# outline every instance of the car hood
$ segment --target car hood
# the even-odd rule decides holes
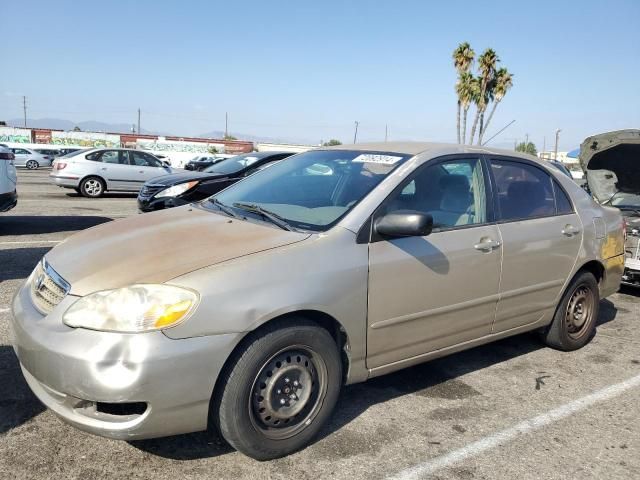
[[[617,192],[640,194],[640,130],[634,129],[625,130],[603,133],[589,137],[581,144],[579,158],[582,168],[586,173],[586,178],[590,191],[600,203],[606,202]]]
[[[184,171],[186,172],[174,173],[153,178],[146,183],[149,185],[154,185],[171,186],[195,180],[201,181],[206,180],[224,179],[229,176],[222,174],[215,174],[202,172]]]
[[[71,285],[71,294],[83,296],[96,291],[121,287],[137,283],[162,283],[195,270],[236,258],[298,242],[308,238],[310,234],[287,231],[269,225],[234,219],[202,208],[185,206],[147,214],[143,214],[97,226],[74,235],[48,253],[46,257],[52,268]]]

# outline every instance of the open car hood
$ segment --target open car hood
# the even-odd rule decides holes
[[[594,197],[601,203],[607,202],[617,192],[640,194],[640,130],[634,129],[630,129],[604,133],[588,137],[581,145],[579,158],[581,166],[584,171],[589,188]]]

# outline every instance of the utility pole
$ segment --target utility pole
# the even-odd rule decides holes
[[[387,142],[388,138],[388,126],[389,125],[385,124],[385,142]]]
[[[355,127],[354,138],[353,143],[355,144],[357,140],[358,127],[359,123],[358,121],[355,121]]]
[[[529,136],[528,132],[525,136],[525,150],[528,146],[529,142]]]
[[[27,125],[27,111],[26,100],[26,96],[23,96],[23,103],[24,121],[24,126],[26,129]]]
[[[555,133],[555,139],[554,156],[554,160],[557,160],[558,145],[559,135],[561,131],[561,129],[557,129]]]
[[[541,158],[546,158],[546,153],[545,155],[546,147],[546,136],[544,136],[543,139],[543,147],[541,155]]]
[[[137,132],[138,134],[142,133],[140,131],[141,111],[140,108],[138,108],[138,117],[137,128]]]
[[[228,136],[228,112],[225,112],[225,140]]]

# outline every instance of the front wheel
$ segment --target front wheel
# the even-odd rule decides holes
[[[284,456],[305,447],[328,419],[336,403],[342,382],[342,369],[340,355],[336,342],[328,332],[314,323],[305,319],[298,319],[292,322],[283,322],[269,327],[259,334],[253,334],[230,361],[230,365],[223,374],[220,391],[212,404],[212,413],[222,435],[228,443],[241,452],[257,460],[267,460]]]
[[[542,334],[543,341],[549,346],[564,351],[571,351],[581,348],[589,342],[595,333],[595,328],[599,310],[599,290],[597,281],[592,273],[584,271],[576,275],[567,288],[558,306],[552,322]]]
[[[33,160],[29,160],[26,162],[26,166],[27,168],[32,170],[37,169],[39,168],[39,164],[37,161]]]

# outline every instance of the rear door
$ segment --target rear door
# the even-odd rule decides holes
[[[13,148],[11,149],[13,152],[15,157],[14,164],[17,166],[25,166],[27,161],[31,155],[30,152],[25,149],[21,148]]]
[[[540,321],[543,317],[552,315],[567,278],[574,266],[582,241],[582,222],[575,212],[569,197],[552,175],[536,163],[520,159],[494,157],[490,159],[495,204],[495,209],[498,213],[500,233],[503,245],[503,260],[499,303],[497,308],[494,332],[500,332],[528,325]]]
[[[132,187],[132,183],[135,185],[135,178],[132,174],[132,168],[129,164],[127,151],[115,150],[105,150],[96,154],[96,161],[99,162],[99,175],[106,180],[108,190],[130,191],[135,191],[135,186]]]

